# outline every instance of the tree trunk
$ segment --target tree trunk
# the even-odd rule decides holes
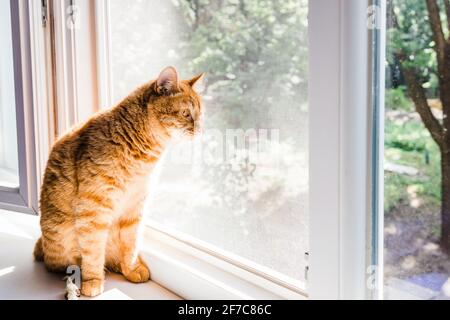
[[[442,123],[443,129],[443,137],[441,145],[441,155],[442,161],[441,165],[442,171],[442,190],[441,199],[442,203],[441,214],[442,223],[441,228],[441,247],[446,253],[450,254],[450,42],[446,42],[444,49],[441,71],[439,74],[440,80],[440,97],[443,108],[443,119]],[[450,22],[450,16],[449,18],[449,24]]]
[[[404,66],[404,63],[408,61],[408,54],[401,52],[395,53],[398,59],[408,87],[409,93],[424,124],[439,147],[441,152],[441,173],[442,177],[441,188],[441,236],[440,241],[442,249],[450,255],[450,37],[446,37],[442,27],[442,23],[439,4],[437,0],[426,0],[429,21],[435,44],[434,49],[436,53],[439,84],[440,99],[443,107],[443,119],[442,123],[433,115],[427,101],[425,89],[423,87],[417,72],[414,68]],[[450,0],[444,0],[447,17],[447,24],[450,28]],[[394,24],[398,29],[399,25],[394,12],[393,11],[394,20]]]
[[[442,177],[441,188],[442,192],[441,197],[441,246],[446,253],[450,253],[450,143],[446,143],[446,146],[441,147],[441,159]]]

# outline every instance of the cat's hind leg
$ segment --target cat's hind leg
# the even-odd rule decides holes
[[[44,259],[44,255],[42,241],[42,237],[40,237],[37,241],[35,245],[33,255],[35,260],[38,261],[43,261]]]
[[[36,243],[35,254],[40,254],[39,249],[40,244],[42,247],[42,256],[46,269],[52,272],[59,272],[63,273],[66,272],[67,268],[72,265],[80,265],[80,257],[76,248],[73,230],[72,226],[69,227],[65,225],[60,225],[51,229],[44,230],[40,242]]]
[[[143,200],[122,215],[115,226],[119,231],[118,249],[120,257],[120,265],[121,271],[127,280],[136,283],[147,282],[150,278],[150,270],[142,259],[139,254],[139,245],[142,217],[142,212]]]

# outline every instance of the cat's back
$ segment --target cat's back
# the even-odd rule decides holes
[[[51,205],[55,205],[54,202],[64,198],[59,205],[70,211],[69,199],[75,195],[77,189],[78,183],[77,169],[82,166],[83,158],[88,150],[94,150],[100,146],[105,146],[109,117],[109,113],[101,113],[91,118],[84,123],[73,128],[67,133],[60,137],[53,146],[47,162],[41,192],[41,211],[45,211],[45,207]]]
[[[111,120],[111,111],[107,111],[95,115],[83,123],[74,127],[68,132],[58,139],[53,146],[48,160],[47,167],[54,167],[54,169],[60,169],[63,171],[70,171],[81,160],[84,153],[91,148],[98,149],[110,140],[109,131],[109,124]]]

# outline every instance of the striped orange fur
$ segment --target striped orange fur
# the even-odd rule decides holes
[[[147,182],[155,165],[168,142],[176,131],[191,135],[195,134],[201,111],[201,99],[192,87],[201,75],[189,80],[179,80],[177,72],[172,66],[162,71],[158,78],[145,84],[137,89],[116,106],[95,115],[60,138],[53,147],[47,163],[41,192],[40,203],[42,236],[36,244],[34,253],[36,260],[43,260],[48,270],[62,272],[70,265],[81,265],[82,281],[81,293],[88,296],[94,296],[103,292],[105,267],[115,272],[120,272],[131,282],[144,282],[150,279],[150,271],[138,254],[139,231],[142,220],[142,208],[147,192]]]

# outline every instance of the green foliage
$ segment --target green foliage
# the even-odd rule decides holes
[[[405,90],[406,90],[404,86],[399,86],[401,87],[387,89],[386,91],[385,98],[385,105],[386,109],[395,110],[413,111],[414,109],[413,103],[405,96]]]
[[[391,17],[394,26],[388,30],[387,36],[387,40],[389,44],[387,52],[388,63],[395,64],[394,54],[404,54],[408,59],[405,66],[415,68],[423,78],[423,83],[428,82],[432,74],[436,74],[436,60],[435,51],[433,50],[434,44],[432,37],[432,32],[430,27],[426,3],[424,0],[413,0],[405,1],[391,0],[392,10],[393,14]]]
[[[306,101],[307,87],[307,8],[306,1],[290,0],[281,1],[265,0],[232,0],[224,1],[202,0],[178,0],[180,6],[191,31],[185,33],[184,61],[190,61],[189,67],[192,72],[207,72],[207,92],[215,98],[213,103],[224,108],[221,112],[221,124],[233,127],[269,127],[273,121],[267,117],[268,110],[288,105],[295,107]],[[213,124],[217,127],[217,122]]]
[[[426,204],[430,204],[438,207],[440,202],[440,182],[441,178],[440,157],[439,149],[430,136],[428,131],[424,126],[420,120],[398,121],[388,118],[386,122],[385,135],[385,161],[402,165],[414,167],[419,170],[418,176],[410,176],[397,173],[385,172],[385,197],[384,208],[387,215],[393,207],[403,203],[409,205],[412,196],[408,193],[408,188],[413,188],[421,200]]]
[[[389,162],[409,166],[418,169],[420,173],[416,176],[403,175],[398,173],[386,172],[385,177],[385,208],[387,212],[400,203],[410,204],[411,195],[408,189],[413,189],[417,196],[425,203],[440,206],[441,178],[440,151],[420,119],[413,115],[414,104],[405,96],[406,88],[400,85],[400,88],[386,90],[386,109],[404,112],[403,116],[388,116],[386,120],[385,136],[385,159]],[[436,97],[439,90],[437,74],[437,62],[433,39],[426,2],[422,0],[388,0],[388,22],[389,28],[387,32],[387,58],[388,66],[393,70],[397,70],[400,56],[407,58],[402,67],[415,69],[420,81],[425,89],[428,97]],[[437,0],[441,9],[441,21],[448,21],[445,13],[443,0]],[[444,32],[448,35],[447,24],[443,23]]]
[[[404,122],[402,119],[397,121],[389,121],[386,123],[385,134],[385,147],[400,149],[403,151],[410,151],[423,152],[433,146],[434,142],[430,138],[430,134],[420,121],[410,121]]]

